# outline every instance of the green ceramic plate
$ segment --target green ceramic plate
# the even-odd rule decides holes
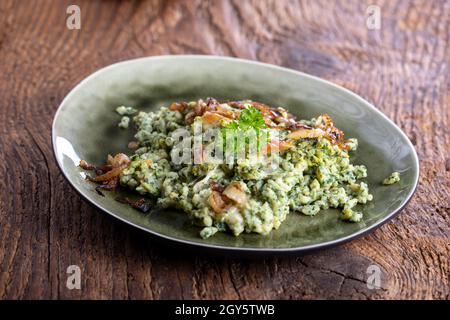
[[[121,62],[102,69],[89,76],[73,89],[62,102],[54,118],[52,139],[56,160],[64,175],[75,189],[87,200],[102,210],[127,223],[170,241],[222,251],[241,251],[252,253],[300,252],[339,244],[369,232],[395,216],[406,204],[413,194],[418,181],[419,171],[418,159],[414,147],[402,131],[384,115],[369,103],[350,91],[318,78],[292,70],[251,61],[215,56],[163,56],[144,58]],[[367,179],[374,201],[363,207],[364,219],[359,223],[347,223],[340,220],[338,211],[333,209],[322,211],[313,218],[292,212],[279,229],[266,236],[254,234],[244,234],[238,237],[227,234],[219,234],[204,241],[198,236],[199,228],[191,225],[185,214],[175,211],[154,212],[146,215],[114,200],[115,195],[107,192],[105,198],[94,192],[94,186],[84,180],[85,173],[77,167],[80,158],[95,163],[103,163],[108,153],[127,152],[126,145],[133,135],[117,128],[118,117],[113,110],[119,105],[136,106],[145,111],[154,110],[173,101],[197,99],[211,96],[223,100],[251,99],[269,104],[286,107],[293,113],[305,119],[327,112],[348,137],[357,137],[360,146],[352,159],[355,163],[367,165],[369,175]],[[381,186],[381,180],[393,171],[400,171],[401,182],[391,186]]]

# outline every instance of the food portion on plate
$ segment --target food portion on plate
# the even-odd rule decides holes
[[[373,199],[366,182],[367,172],[365,165],[351,163],[350,154],[356,150],[358,144],[356,139],[345,139],[342,131],[335,127],[331,118],[326,113],[309,120],[298,120],[284,108],[277,108],[251,101],[237,101],[221,103],[212,98],[190,102],[176,102],[155,112],[139,112],[133,108],[122,106],[116,110],[122,117],[118,127],[126,128],[133,123],[136,130],[135,139],[128,144],[130,154],[108,155],[107,164],[99,167],[93,166],[82,160],[79,165],[82,169],[95,171],[96,175],[87,179],[98,184],[97,191],[112,190],[118,187],[132,189],[144,198],[135,202],[128,199],[120,200],[144,212],[149,210],[151,201],[156,207],[180,209],[188,214],[196,225],[201,226],[200,237],[207,238],[218,232],[229,232],[237,236],[244,232],[266,235],[280,226],[290,212],[313,216],[323,209],[340,208],[342,221],[359,222],[363,216],[357,205],[363,205]]]
[[[400,181],[400,173],[398,172],[393,172],[393,173],[383,180],[382,184],[387,185],[391,185],[396,183]]]

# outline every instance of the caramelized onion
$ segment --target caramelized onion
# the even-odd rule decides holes
[[[95,182],[107,182],[113,179],[118,178],[121,172],[127,167],[130,162],[130,159],[124,153],[120,153],[114,156],[108,155],[107,160],[108,164],[97,168],[93,166],[87,164],[87,162],[83,160],[80,161],[80,167],[85,168],[93,168],[85,170],[91,170],[95,168],[97,173],[101,173],[95,177],[88,177],[89,180]],[[109,188],[104,187],[105,190]]]
[[[216,191],[212,191],[212,192],[208,198],[208,203],[211,207],[215,213],[220,214],[225,211],[225,210],[227,207],[227,205],[223,199],[221,194],[220,193]]]
[[[185,102],[174,102],[169,106],[169,110],[174,111],[176,111],[183,112],[188,106],[189,105]]]
[[[204,124],[219,124],[223,121],[228,122],[232,121],[230,119],[220,114],[208,111],[204,113],[202,117],[202,120]]]
[[[210,184],[210,188],[214,191],[216,191],[222,193],[224,189],[222,186],[215,181],[211,181]]]
[[[84,160],[80,160],[79,166],[83,169],[86,170],[93,170],[97,168],[93,165],[88,163]]]
[[[331,143],[336,144],[342,149],[348,149],[348,148],[345,144],[344,133],[339,129],[335,127],[333,121],[330,116],[326,114],[321,114],[323,115],[319,116],[316,122],[316,128],[319,128],[326,132],[326,137]]]
[[[130,162],[130,160],[128,156],[122,153],[117,153],[112,159],[110,164],[111,164],[113,168],[115,168],[120,167],[124,165],[128,165]]]
[[[216,108],[216,113],[221,115],[227,118],[234,120],[237,118],[237,112],[233,112],[232,110],[229,110],[219,105]]]
[[[223,195],[234,202],[241,205],[246,203],[247,199],[246,195],[243,189],[242,188],[241,183],[240,183],[236,181],[228,185],[223,192]]]
[[[144,198],[138,199],[140,200],[133,201],[126,197],[125,198],[117,197],[116,200],[117,201],[121,203],[127,204],[136,209],[144,213],[147,213],[151,208],[151,203],[147,202]]]
[[[273,152],[284,152],[288,150],[294,146],[294,144],[293,143],[289,141],[285,141],[271,140],[267,145],[265,149],[264,148],[262,154],[269,154]]]
[[[88,171],[95,170],[95,171],[97,175],[101,175],[111,170],[112,168],[112,166],[111,165],[107,165],[97,166],[90,164],[84,160],[80,160],[79,166],[83,169]]]
[[[104,194],[100,191],[103,190],[108,190],[106,191],[114,190],[116,189],[119,183],[119,177],[115,177],[112,179],[107,181],[103,184],[100,185],[95,188],[96,191],[99,195],[104,196]]]
[[[305,138],[314,138],[321,137],[325,135],[325,133],[323,130],[315,128],[316,129],[300,129],[289,133],[287,137],[288,139],[297,140]]]
[[[128,166],[126,165],[122,165],[122,166],[114,168],[106,173],[95,177],[90,177],[89,180],[95,182],[102,182],[107,181],[119,176],[122,171]]]

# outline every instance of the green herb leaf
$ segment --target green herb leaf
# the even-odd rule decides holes
[[[252,127],[255,128],[264,128],[266,127],[263,116],[262,115],[259,110],[253,107],[249,107],[249,108],[243,110],[240,115],[239,122],[239,127],[244,128]]]
[[[258,137],[257,145],[258,151],[268,143],[268,137],[267,132],[261,131],[259,130],[267,128],[263,117],[260,111],[253,107],[249,107],[241,111],[239,121],[234,121],[228,124],[222,128],[221,133],[222,140],[225,148],[227,142],[234,144],[234,151],[236,152],[238,147],[237,136],[234,136],[231,141],[227,138],[226,134],[226,130],[230,129],[237,131],[243,131],[238,134],[244,134],[248,130],[256,130]],[[246,146],[239,146],[242,147]]]
[[[263,117],[259,110],[253,107],[249,107],[241,111],[240,116],[238,122],[232,122],[225,126],[226,129],[239,129],[246,130],[252,128],[256,129],[267,128]]]

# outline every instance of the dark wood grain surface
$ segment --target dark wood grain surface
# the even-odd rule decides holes
[[[450,299],[450,213],[450,87],[449,83],[450,1],[267,1],[263,0],[243,1],[81,1],[26,1],[0,0],[0,298],[93,298],[108,299],[209,298],[218,299],[257,298],[403,298]],[[404,130],[415,146],[420,158],[421,170],[419,187],[411,202],[399,216],[368,236],[339,247],[304,256],[279,257],[254,260],[228,257],[213,257],[166,247],[159,242],[114,220],[83,201],[63,178],[54,161],[51,144],[51,122],[58,105],[75,84],[97,69],[120,60],[142,56],[183,53],[227,55],[269,62],[322,77],[352,90],[374,104]],[[66,7],[73,3],[81,7],[81,30],[69,30],[66,26]],[[369,30],[366,26],[368,4],[378,4],[381,9],[381,30]],[[66,269],[70,265],[79,265],[82,271],[81,290],[68,290]],[[375,264],[382,269],[381,288],[373,291],[366,287],[367,267]]]

